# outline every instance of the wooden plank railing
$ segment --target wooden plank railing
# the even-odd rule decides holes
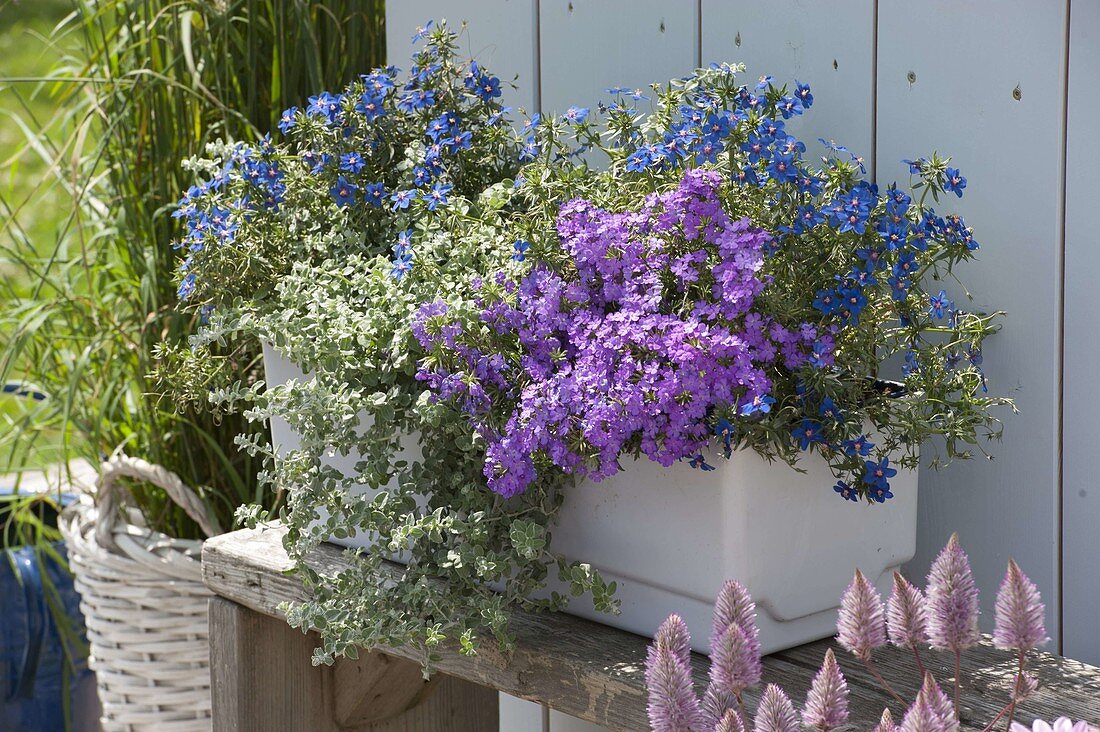
[[[314,729],[409,730],[419,729],[476,730],[494,729],[496,689],[612,729],[633,732],[648,729],[643,668],[648,639],[564,614],[512,613],[510,628],[517,638],[515,650],[507,654],[486,638],[476,656],[463,656],[455,647],[443,646],[437,668],[441,675],[434,686],[421,682],[415,649],[397,647],[336,664],[332,669],[311,669],[308,654],[318,641],[282,623],[253,615],[279,617],[279,604],[307,600],[306,590],[296,577],[284,573],[292,565],[282,546],[282,527],[237,531],[208,540],[202,552],[206,585],[222,599],[213,600],[211,619],[215,730],[296,729],[290,715],[304,714]],[[1033,656],[1030,667],[1040,680],[1039,691],[1019,707],[1018,719],[1052,718],[1063,715],[1100,722],[1100,669],[1043,652]],[[961,713],[964,730],[982,730],[1003,706],[1014,678],[1014,660],[1009,653],[996,650],[987,642],[964,656]],[[764,681],[781,684],[797,703],[803,700],[831,639],[780,652],[764,659]],[[870,730],[888,705],[899,721],[902,711],[853,658],[837,650],[851,690],[851,729]],[[910,655],[891,648],[876,654],[877,665],[907,699],[914,697],[919,682]],[[307,560],[321,574],[333,574],[349,565],[344,549],[323,544]],[[954,663],[945,654],[925,653],[925,664],[944,684],[952,680]],[[705,684],[707,659],[697,655],[692,661],[699,686]],[[757,694],[748,694],[747,705],[754,709]],[[428,723],[433,714],[449,722]],[[385,571],[399,573],[400,565],[389,565]],[[295,698],[297,709],[281,700]]]

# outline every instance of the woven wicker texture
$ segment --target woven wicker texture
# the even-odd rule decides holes
[[[207,605],[210,594],[201,581],[200,542],[174,539],[123,520],[117,478],[124,476],[147,481],[164,489],[210,535],[216,533],[216,524],[207,518],[202,501],[171,472],[138,459],[120,455],[103,464],[97,486],[95,506],[87,499],[67,509],[61,522],[84,616],[103,714],[101,722],[105,732],[209,730],[211,710]]]

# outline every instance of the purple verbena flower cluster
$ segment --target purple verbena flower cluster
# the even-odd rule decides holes
[[[648,196],[639,211],[608,212],[581,198],[561,206],[556,232],[572,269],[566,274],[539,263],[508,293],[514,296],[485,302],[479,320],[499,337],[518,340],[521,355],[518,365],[505,362],[496,351],[471,345],[447,318],[445,306],[438,302],[421,308],[414,331],[429,353],[441,346],[456,357],[451,365],[437,361],[422,368],[420,376],[439,398],[458,400],[471,415],[488,443],[485,471],[491,489],[507,497],[523,491],[537,476],[536,459],[543,455],[564,472],[599,480],[618,472],[618,457],[635,446],[652,460],[666,466],[698,454],[712,437],[707,417],[718,407],[727,407],[746,417],[767,403],[771,382],[765,368],[779,359],[790,369],[816,358],[823,365],[831,362],[833,341],[810,324],[793,330],[749,310],[766,283],[758,274],[769,235],[746,218],[734,220],[725,212],[719,192],[724,180],[715,170],[689,170],[675,190]],[[486,388],[502,393],[516,405],[499,431],[478,416],[488,414],[493,401]]]

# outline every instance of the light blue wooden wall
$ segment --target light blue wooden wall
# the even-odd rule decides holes
[[[862,153],[880,184],[907,176],[899,160],[936,151],[951,155],[970,181],[964,199],[943,206],[963,213],[982,245],[979,262],[959,272],[974,297],[971,307],[1009,310],[1004,331],[990,340],[984,358],[993,391],[1013,395],[1022,413],[1005,415],[1005,441],[988,446],[994,459],[957,463],[944,471],[921,470],[920,550],[910,569],[919,576],[951,532],[957,530],[970,553],[988,609],[1009,557],[1014,556],[1044,592],[1053,649],[1100,664],[1100,549],[1100,482],[1094,460],[1100,398],[1094,374],[1100,361],[1100,339],[1094,333],[1099,314],[1100,238],[1097,233],[1100,108],[1100,0],[924,0],[918,4],[893,0],[491,0],[390,0],[387,5],[390,61],[402,65],[412,28],[429,17],[470,21],[470,48],[504,78],[519,75],[517,103],[546,112],[561,111],[570,105],[593,106],[609,86],[641,86],[688,73],[700,62],[742,61],[751,80],[764,73],[811,83],[816,105],[798,124],[803,139],[832,138]],[[957,300],[965,300],[957,285],[947,285]]]

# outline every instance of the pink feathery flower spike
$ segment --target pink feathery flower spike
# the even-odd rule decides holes
[[[1018,702],[1022,702],[1032,695],[1038,689],[1038,678],[1029,672],[1024,671],[1020,677],[1020,683],[1014,699]]]
[[[645,674],[649,698],[647,708],[650,724],[654,732],[698,732],[702,727],[703,715],[694,691],[689,665],[666,643],[654,643],[648,649]],[[667,626],[675,626],[675,621],[670,617],[657,633],[668,639],[677,637]]]
[[[814,678],[802,715],[805,725],[825,732],[842,727],[848,720],[848,686],[830,647],[826,652],[822,666]]]
[[[756,635],[755,612],[755,605],[745,587],[735,581],[730,580],[724,584],[717,597],[714,610],[711,639],[712,644],[716,642],[731,624],[736,624],[743,628],[747,634]]]
[[[732,693],[718,688],[713,679],[713,672],[712,679],[707,688],[702,701],[702,711],[705,723],[704,728],[709,730],[718,724],[727,711],[738,708],[737,699]]]
[[[740,624],[732,623],[719,638],[716,646],[712,648],[711,663],[711,682],[717,689],[727,691],[738,696],[746,689],[759,684],[762,674],[762,665],[759,646]]]
[[[714,732],[746,732],[740,716],[734,709],[729,709],[714,728]]]
[[[886,628],[882,601],[876,589],[864,575],[857,569],[853,580],[844,593],[841,602],[837,626],[839,644],[863,661],[870,660],[872,650],[886,644]]]
[[[789,698],[781,688],[774,684],[769,684],[765,689],[757,709],[755,717],[754,732],[799,732],[799,724],[797,714]]]
[[[678,614],[671,614],[659,628],[654,637],[654,642],[657,646],[666,648],[686,665],[690,666],[690,634],[686,624]]]
[[[930,673],[926,673],[923,684],[918,694],[917,700],[925,703],[936,718],[937,722],[937,729],[943,732],[959,732],[960,726],[955,714],[952,702],[937,683]]]
[[[893,574],[893,588],[887,603],[886,622],[889,639],[896,646],[909,649],[918,648],[927,642],[927,611],[925,598],[922,592],[897,571]]]
[[[900,732],[943,732],[940,721],[935,713],[924,699],[918,698],[906,713],[900,727]]]
[[[1011,726],[1012,732],[1094,732],[1094,728],[1084,721],[1073,722],[1070,718],[1063,717],[1056,720],[1051,724],[1043,720],[1035,720],[1031,728],[1018,722],[1013,722]]]
[[[932,647],[950,650],[957,653],[978,643],[980,637],[978,628],[979,600],[969,561],[958,540],[957,534],[953,534],[931,567],[927,582],[928,634]]]
[[[1035,584],[1026,577],[1013,560],[1009,560],[1007,571],[998,593],[995,606],[995,626],[993,634],[993,641],[995,646],[1002,649],[1011,649],[1025,652],[1045,643],[1048,639],[1045,632],[1044,621],[1044,605]]]
[[[871,732],[898,732],[898,728],[895,724],[889,708],[884,708],[879,724]]]

